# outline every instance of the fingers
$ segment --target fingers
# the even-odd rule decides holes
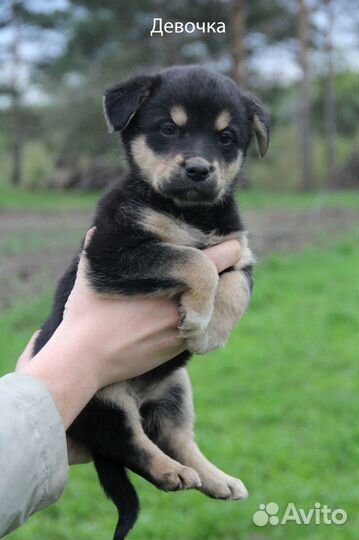
[[[219,273],[232,266],[237,263],[240,257],[240,244],[235,240],[229,240],[217,245],[208,248],[204,250],[204,253],[210,258],[217,268]]]
[[[87,231],[84,242],[83,248],[86,249],[96,229],[95,225],[94,227],[93,227]]]
[[[77,270],[75,283],[73,288],[68,298],[64,308],[64,312],[63,316],[66,317],[68,313],[70,304],[74,301],[74,297],[81,297],[87,289],[86,270],[86,249],[97,227],[92,227],[86,234],[85,238],[82,252],[80,258]]]
[[[18,360],[17,364],[16,365],[16,371],[21,371],[21,370],[25,365],[32,357],[33,348],[36,340],[41,330],[37,330],[32,336]]]
[[[86,252],[86,248],[87,248],[96,229],[96,227],[93,227],[87,231],[84,242],[83,248],[79,262],[77,273],[77,278],[79,275],[84,276],[85,276],[85,270]]]

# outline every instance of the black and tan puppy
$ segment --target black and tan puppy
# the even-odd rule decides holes
[[[242,499],[248,495],[243,483],[219,470],[204,457],[194,441],[193,425],[194,417],[190,383],[185,366],[192,353],[202,354],[224,345],[248,305],[252,285],[251,268],[253,261],[234,198],[236,181],[253,134],[256,138],[260,154],[264,155],[268,146],[269,130],[267,117],[257,99],[241,92],[233,80],[192,65],[167,69],[154,76],[138,76],[107,91],[104,100],[106,119],[111,130],[121,132],[130,167],[130,172],[101,199],[94,222],[96,230],[86,250],[88,278],[93,288],[100,293],[131,295],[137,294],[177,296],[182,315],[180,333],[187,341],[188,350],[160,367],[138,378],[101,389],[69,429],[71,435],[91,450],[102,486],[119,510],[120,517],[115,533],[115,540],[123,540],[135,522],[139,507],[137,495],[125,472],[125,467],[147,479],[159,488],[166,491],[196,488],[211,497],[222,499]],[[78,260],[78,256],[59,283],[51,316],[45,324],[36,344],[36,352],[45,344],[61,321],[65,303],[73,286]],[[241,244],[241,260],[236,266],[218,276],[215,266],[201,250],[227,238],[237,238]]]

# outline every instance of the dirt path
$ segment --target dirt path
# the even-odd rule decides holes
[[[292,251],[299,250],[310,244],[320,245],[354,228],[358,221],[356,209],[334,208],[310,209],[284,209],[276,210],[270,209],[251,210],[244,213],[245,222],[250,233],[253,249],[260,258],[272,252]]]
[[[76,212],[50,211],[8,211],[0,210],[0,313],[13,305],[19,298],[23,301],[42,293],[55,286],[56,282],[73,256],[83,233],[90,226],[92,213],[85,211]],[[319,244],[331,237],[352,229],[356,221],[355,211],[343,208],[327,208],[315,211],[306,209],[284,210],[262,209],[243,212],[244,219],[251,236],[251,243],[255,252],[260,258],[271,252],[298,250],[309,244]]]

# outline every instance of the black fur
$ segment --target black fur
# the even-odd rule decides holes
[[[269,129],[267,117],[258,102],[241,92],[232,80],[197,67],[168,69],[156,76],[137,77],[106,92],[105,101],[107,120],[114,130],[121,130],[130,165],[130,173],[105,194],[98,206],[94,223],[96,230],[86,251],[88,260],[90,282],[97,291],[130,295],[155,293],[175,289],[181,292],[186,284],[171,276],[168,270],[187,263],[186,254],[179,255],[178,250],[162,243],[156,235],[144,229],[139,223],[139,216],[145,207],[172,216],[206,233],[214,231],[221,237],[244,229],[233,197],[237,176],[229,181],[224,193],[219,199],[215,199],[215,188],[209,193],[197,192],[194,205],[181,204],[186,196],[182,190],[178,201],[175,183],[189,180],[175,178],[161,190],[155,189],[142,172],[132,152],[131,144],[140,134],[146,134],[146,144],[156,156],[170,156],[173,149],[183,155],[185,159],[194,155],[209,160],[217,159],[224,167],[232,163],[240,151],[245,155],[253,133],[254,114],[258,114],[269,136]],[[126,475],[125,467],[146,477],[146,473],[139,464],[146,459],[133,443],[133,436],[125,411],[94,397],[71,426],[69,432],[72,437],[87,446],[92,452],[97,472],[106,494],[112,499],[121,515],[113,538],[119,540],[124,539],[138,517],[139,504],[136,493]],[[180,421],[183,414],[181,387],[171,385],[161,399],[145,401],[140,411],[144,430],[155,441],[159,435],[161,415],[170,415]],[[43,347],[62,320],[63,309],[74,283],[78,261],[78,255],[59,283],[51,315],[44,325],[35,345],[35,353]],[[164,121],[168,121],[168,109],[179,103],[188,112],[190,129],[187,135],[178,131],[176,139],[164,136],[159,130]],[[139,378],[144,386],[161,381],[188,361],[190,353],[186,352]],[[213,131],[214,118],[224,109],[230,112],[233,143],[222,147]],[[247,266],[245,273],[252,288],[251,266]],[[207,245],[199,243],[195,248],[202,249]],[[268,143],[262,141],[262,148]]]

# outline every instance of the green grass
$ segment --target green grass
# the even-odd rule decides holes
[[[66,192],[52,191],[29,191],[19,188],[5,188],[0,186],[0,210],[5,209],[24,210],[28,209],[33,210],[61,210],[92,209],[96,203],[97,199],[99,198],[99,194],[95,193]]]
[[[79,226],[66,229],[48,230],[46,235],[38,233],[37,234],[32,231],[22,231],[16,234],[0,237],[0,256],[4,255],[9,256],[20,255],[24,253],[28,254],[32,253],[36,253],[40,250],[52,249],[76,245],[75,240],[79,242],[83,235],[84,231],[84,227]]]
[[[237,198],[243,208],[299,208],[318,209],[330,207],[357,208],[359,200],[357,192],[353,191],[331,191],[321,190],[312,192],[278,191],[271,191],[250,190],[246,191],[239,191]]]
[[[359,406],[355,397],[357,308],[353,288],[356,278],[357,255],[353,236],[322,249],[309,248],[297,254],[273,255],[257,266],[255,292],[250,309],[225,349],[192,361],[190,368],[197,414],[197,437],[201,447],[211,460],[231,474],[241,476],[252,496],[244,503],[213,501],[196,492],[169,494],[161,493],[141,479],[135,479],[143,507],[138,525],[131,536],[133,540],[300,540],[357,540],[356,519],[358,496],[355,467],[354,425]],[[91,466],[79,466],[72,469],[70,481],[61,502],[32,517],[26,525],[8,537],[14,540],[107,540],[111,537],[115,521],[115,511],[102,494]],[[21,304],[4,314],[0,321],[0,351],[1,369],[3,373],[11,369],[26,340],[47,314],[50,299],[48,295],[25,304]],[[346,510],[349,518],[345,526],[297,525],[255,527],[251,519],[259,504],[276,501],[282,510],[290,500],[307,511],[317,502]]]
[[[239,190],[238,199],[243,208],[282,208],[286,207],[297,208],[319,208],[337,206],[341,207],[358,208],[358,202],[357,193],[353,191],[321,191],[302,193],[281,191],[249,190]],[[61,192],[51,191],[30,191],[0,186],[0,209],[37,209],[52,210],[59,209],[63,210],[86,209],[92,209],[101,193]]]

